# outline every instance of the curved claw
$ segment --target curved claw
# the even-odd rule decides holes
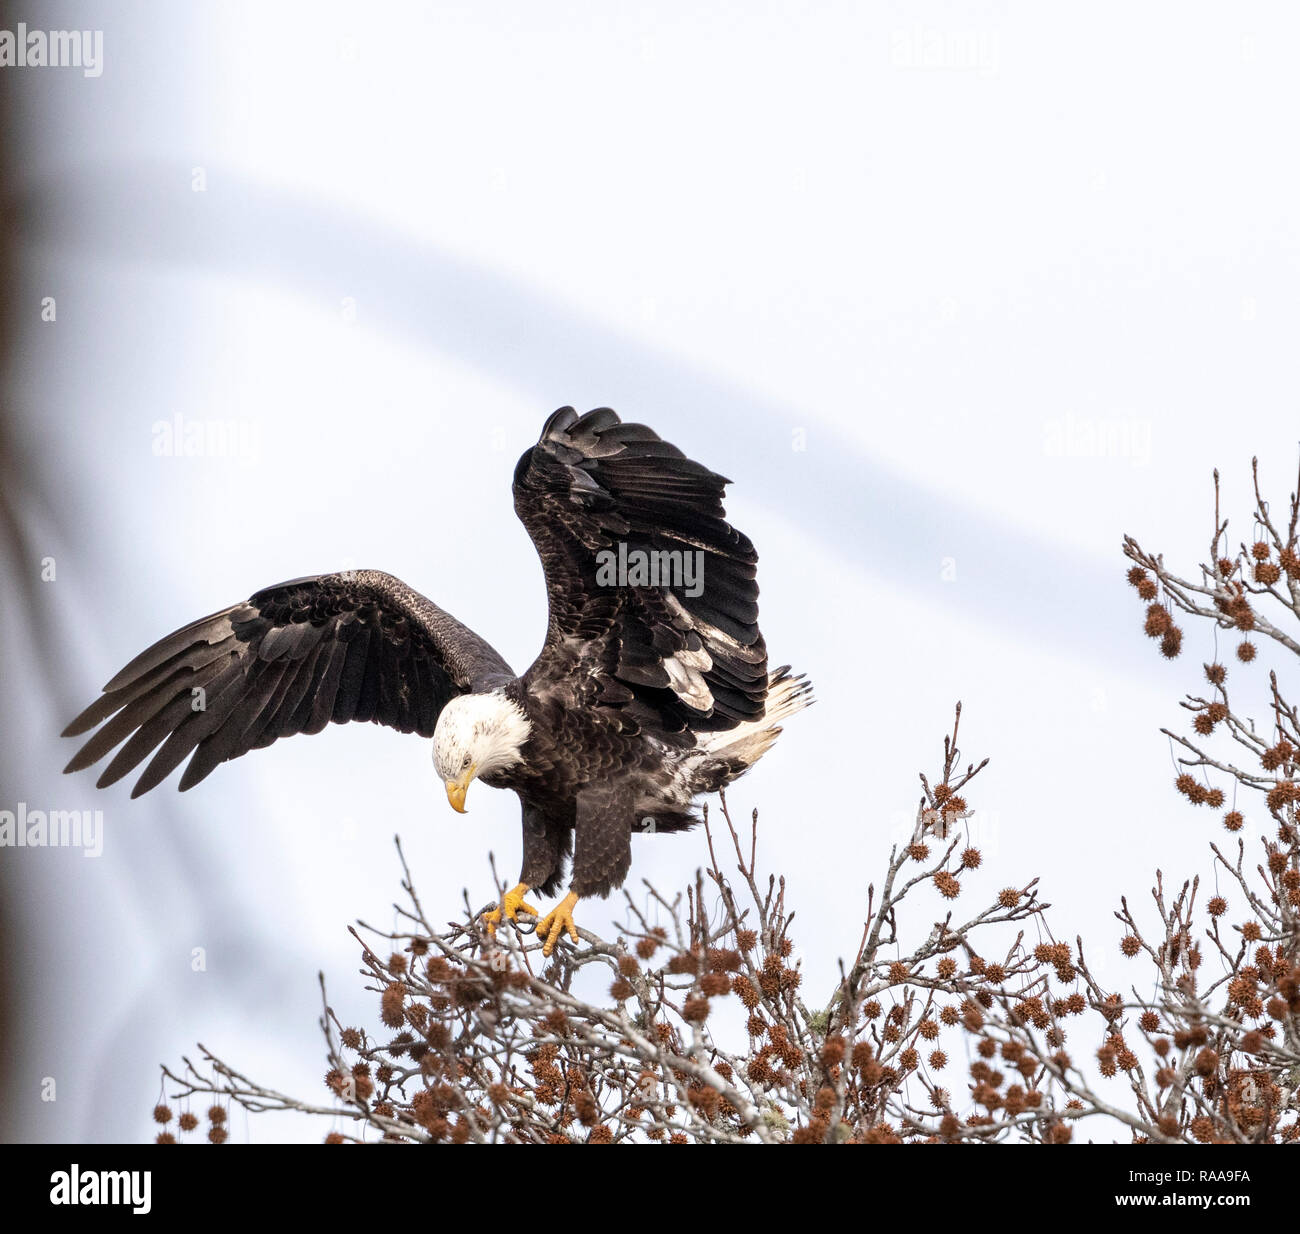
[[[572,942],[576,944],[580,941],[573,915],[573,910],[579,899],[576,893],[570,892],[555,908],[537,923],[537,935],[544,938],[543,955],[549,957],[561,936],[567,932]]]
[[[523,898],[530,888],[522,883],[504,894],[501,907],[489,911],[483,914],[489,935],[494,937],[496,927],[501,921],[503,916],[513,924],[518,925],[517,914],[521,911],[537,917],[539,910]]]

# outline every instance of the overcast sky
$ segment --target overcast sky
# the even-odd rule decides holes
[[[203,1041],[246,1072],[313,1099],[323,1097],[315,972],[324,970],[344,1021],[365,1014],[347,921],[392,922],[399,831],[435,920],[491,898],[488,852],[513,877],[519,850],[517,799],[475,784],[463,819],[447,806],[426,742],[370,726],[335,727],[229,764],[182,798],[170,783],[142,799],[58,773],[75,748],[55,734],[127,660],[164,633],[278,580],[352,566],[395,572],[486,637],[522,672],[540,647],[546,617],[540,565],[510,506],[511,469],[554,407],[612,405],[733,480],[727,509],[759,547],[762,624],[772,656],[812,675],[819,699],[730,797],[740,812],[759,806],[765,867],[786,873],[810,990],[829,991],[837,959],[856,950],[867,894],[917,802],[917,770],[934,771],[955,700],[964,700],[964,752],[994,760],[970,794],[987,870],[968,879],[964,907],[1040,874],[1058,934],[1095,943],[1107,979],[1125,979],[1112,907],[1144,897],[1154,872],[1205,873],[1216,820],[1175,797],[1166,738],[1213,647],[1209,631],[1189,627],[1185,658],[1168,665],[1144,638],[1119,546],[1125,531],[1189,566],[1203,557],[1212,522],[1210,470],[1219,465],[1238,540],[1248,536],[1250,456],[1281,506],[1295,479],[1300,177],[1291,150],[1300,16],[1289,5],[1091,5],[1076,14],[1032,3],[593,3],[42,5],[29,26],[103,29],[103,73],[15,68],[26,140],[21,198],[25,335],[5,388],[52,506],[29,510],[31,535],[58,564],[40,615],[64,648],[58,665],[36,663],[29,618],[5,607],[3,729],[16,776],[1,807],[104,810],[104,854],[0,851],[23,868],[24,992],[36,1028],[20,1049],[20,1128],[29,1139],[143,1139],[158,1069]],[[703,834],[637,840],[629,888],[681,886],[706,855]],[[169,433],[231,431],[236,456],[167,454]],[[615,900],[587,905],[582,923],[605,932],[620,915]],[[302,1136],[302,1127],[250,1127],[235,1137]],[[44,1076],[58,1078],[57,1102],[36,1098]]]

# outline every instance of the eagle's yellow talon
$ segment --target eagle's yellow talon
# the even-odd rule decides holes
[[[579,937],[573,915],[573,910],[579,899],[576,893],[570,892],[554,909],[538,922],[537,934],[544,938],[543,955],[549,957],[562,934],[567,932],[573,943],[579,943]]]
[[[522,883],[504,894],[501,907],[484,913],[483,918],[486,924],[489,935],[494,937],[496,927],[501,921],[503,916],[513,924],[517,924],[517,914],[521,911],[537,917],[539,910],[527,902],[524,898],[529,889],[528,885]]]

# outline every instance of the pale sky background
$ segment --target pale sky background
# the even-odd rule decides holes
[[[58,773],[76,747],[56,733],[129,658],[170,630],[285,578],[350,566],[399,574],[490,640],[522,672],[540,647],[545,617],[540,565],[509,501],[512,466],[555,406],[613,406],[734,480],[727,509],[759,547],[763,627],[773,658],[811,674],[820,698],[729,797],[740,814],[761,807],[761,854],[788,878],[809,993],[829,993],[839,959],[857,948],[868,881],[879,878],[961,698],[965,754],[994,760],[970,794],[986,862],[957,905],[972,912],[1003,886],[1041,875],[1058,935],[1091,941],[1107,979],[1124,980],[1112,908],[1144,899],[1154,872],[1206,874],[1216,819],[1176,799],[1163,724],[1183,725],[1177,697],[1199,687],[1211,633],[1190,626],[1184,659],[1170,666],[1146,642],[1119,548],[1125,531],[1189,566],[1205,554],[1216,464],[1239,538],[1247,537],[1251,454],[1280,507],[1296,475],[1299,182],[1293,147],[1300,13],[1287,4],[1050,6],[1030,3],[30,5],[29,27],[103,29],[104,73],[16,68],[26,174],[4,190],[24,202],[21,354],[3,381],[52,504],[28,512],[35,543],[58,564],[38,618],[58,633],[61,662],[38,661],[30,615],[5,602],[1,709],[10,775],[0,808],[103,809],[105,852],[0,850],[21,872],[19,919],[26,1017],[11,1124],[24,1139],[147,1139],[159,1073],[201,1040],[248,1074],[322,1101],[316,972],[323,969],[344,1022],[376,1011],[360,993],[350,920],[390,923],[400,875],[390,837],[400,831],[426,906],[443,919],[492,896],[487,852],[513,877],[520,847],[516,798],[475,785],[465,819],[447,807],[426,742],[372,726],[334,727],[228,764],[183,798],[170,782],[142,799]],[[703,833],[636,842],[630,888],[682,886],[707,854]],[[157,457],[156,424],[239,424],[247,458]],[[323,1129],[235,1116],[235,1139],[317,1136]],[[606,932],[620,915],[615,900],[587,905],[583,924]],[[39,320],[43,296],[57,297],[57,322]]]

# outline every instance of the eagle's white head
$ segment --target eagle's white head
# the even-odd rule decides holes
[[[449,802],[459,813],[465,813],[465,796],[470,783],[476,778],[509,769],[521,761],[521,749],[531,731],[531,725],[521,708],[498,689],[488,694],[468,694],[455,697],[442,709],[435,728],[433,752],[434,769],[444,782]]]

